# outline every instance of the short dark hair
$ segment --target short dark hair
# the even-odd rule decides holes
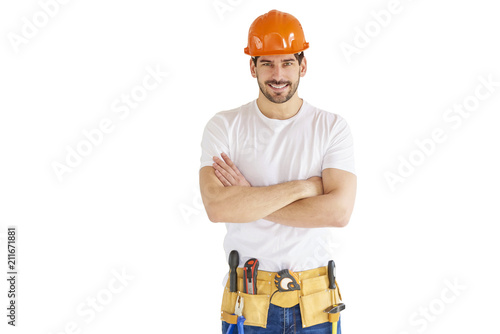
[[[303,57],[304,59],[304,52],[300,52],[295,54],[294,55],[298,62],[300,67]],[[254,65],[257,66],[257,61],[260,56],[254,56],[256,57],[252,57],[253,61],[254,61]]]

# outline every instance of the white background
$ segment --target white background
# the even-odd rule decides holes
[[[67,1],[44,23],[41,4],[49,1],[24,0],[0,4],[1,35],[0,52],[0,239],[1,277],[6,276],[6,226],[18,226],[18,327],[7,326],[7,281],[0,279],[1,333],[169,333],[220,332],[219,311],[223,278],[228,268],[222,247],[225,227],[208,221],[199,200],[198,179],[201,134],[207,121],[216,112],[237,107],[257,97],[257,82],[249,75],[248,58],[243,52],[249,25],[258,16],[274,8],[291,13],[301,21],[311,48],[306,53],[309,69],[299,88],[299,95],[315,106],[340,114],[348,120],[354,137],[359,188],[355,211],[347,228],[336,230],[337,274],[347,308],[343,313],[343,333],[380,333],[389,334],[493,332],[497,327],[500,276],[498,268],[499,181],[498,168],[500,86],[455,128],[443,120],[446,110],[474,95],[480,76],[500,82],[499,11],[490,0],[459,1],[401,0],[398,11],[379,32],[372,13],[386,9],[391,1],[218,1],[230,7],[217,11],[214,0],[168,1]],[[114,126],[81,162],[59,180],[52,166],[55,161],[64,165],[69,146],[74,149],[86,138],[82,133],[96,128],[103,119],[110,119]],[[148,68],[168,72],[162,83],[122,120],[112,109],[116,100],[141,85]],[[428,138],[437,127],[447,136],[392,190],[384,174],[397,171],[401,158],[418,157],[416,141]],[[367,26],[373,29],[367,43],[348,58],[341,52],[341,42],[355,46],[355,40]],[[23,26],[37,19],[41,27],[20,45],[12,44],[12,35],[22,36]],[[124,272],[129,280],[121,285],[114,278],[115,272]],[[91,298],[96,298],[99,311],[91,311]],[[449,284],[460,286],[450,291]]]

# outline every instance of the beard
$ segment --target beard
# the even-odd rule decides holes
[[[264,96],[271,102],[279,104],[284,103],[290,100],[297,91],[300,80],[300,74],[297,80],[294,84],[290,81],[281,81],[269,80],[263,83],[258,80],[259,87]],[[288,94],[285,95],[286,92],[270,92],[268,85],[271,84],[276,86],[280,86],[282,85],[287,84],[289,88]]]

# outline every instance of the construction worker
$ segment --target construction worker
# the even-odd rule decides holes
[[[334,227],[345,227],[349,221],[354,205],[356,190],[352,138],[348,124],[341,116],[316,108],[299,97],[297,89],[301,78],[307,74],[307,61],[303,53],[308,47],[301,24],[293,15],[273,10],[256,18],[249,30],[248,45],[243,51],[250,56],[250,73],[257,81],[260,91],[257,99],[236,109],[217,113],[208,122],[203,133],[200,178],[200,189],[207,215],[212,222],[225,222],[227,229],[224,245],[227,256],[234,250],[238,251],[237,291],[230,291],[228,282],[224,292],[221,312],[222,332],[226,333],[228,326],[235,323],[235,302],[244,301],[243,312],[245,333],[340,333],[340,315],[323,312],[329,306],[338,305],[341,299],[337,283],[334,289],[329,288],[329,279],[326,267],[329,258],[335,256],[330,246]],[[256,276],[256,291],[250,293],[242,288],[250,279],[243,275],[243,266],[248,259],[257,259],[259,264]],[[280,291],[278,281],[283,275],[275,275],[286,269],[290,274],[286,281],[279,281],[282,285],[296,280],[298,288],[291,291]]]

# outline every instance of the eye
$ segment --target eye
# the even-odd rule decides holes
[[[291,66],[294,64],[291,62],[287,62],[283,64],[286,66]]]

